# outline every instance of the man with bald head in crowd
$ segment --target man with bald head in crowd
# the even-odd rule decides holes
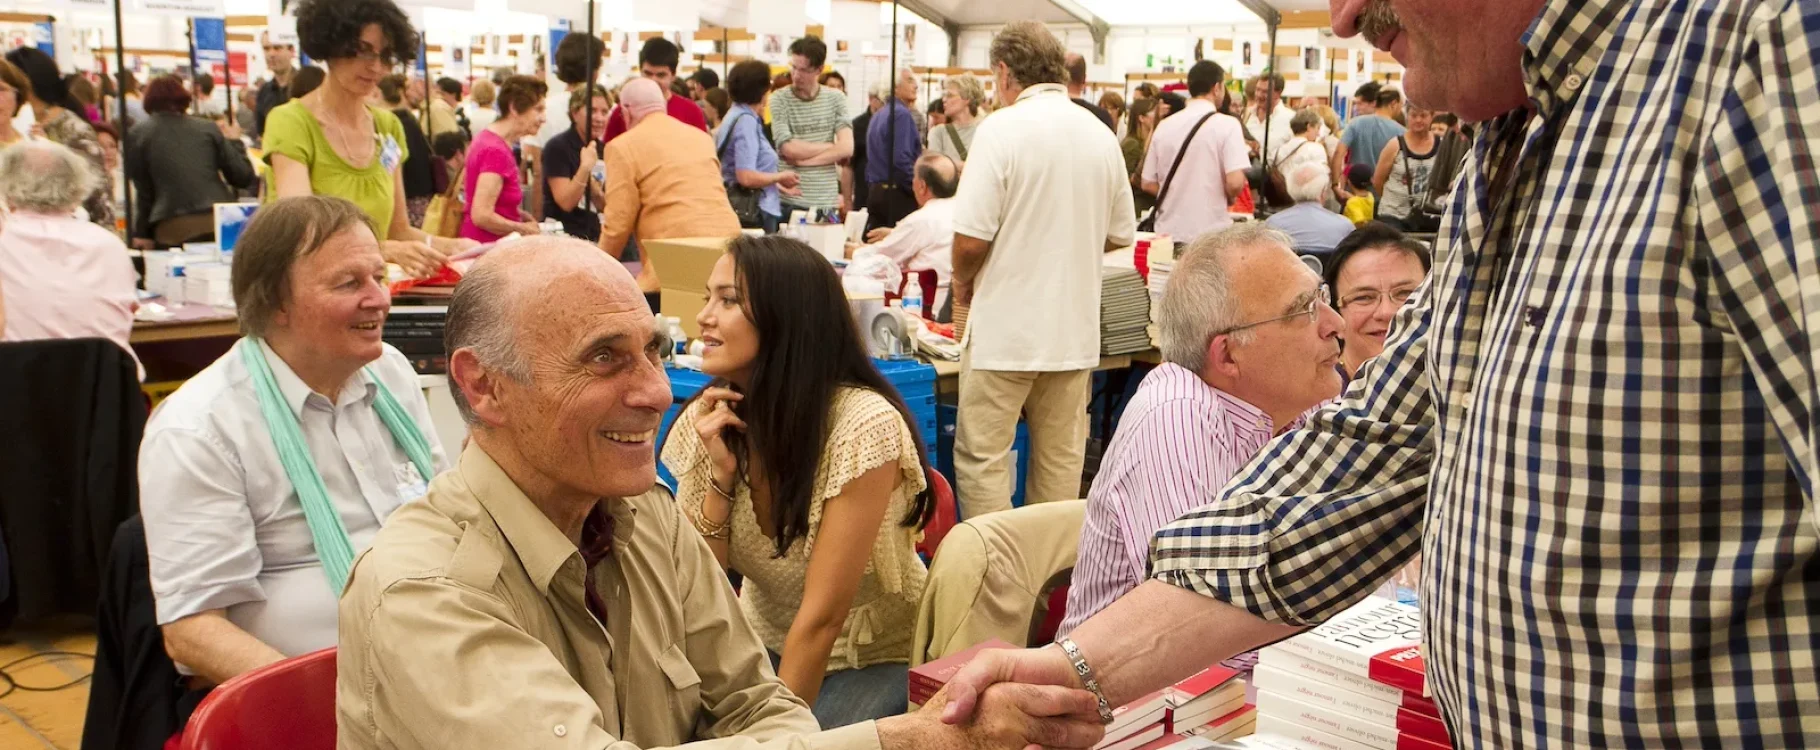
[[[703,750],[970,750],[974,748],[1090,747],[1101,735],[1091,695],[1075,690],[1018,686],[987,696],[981,720],[965,726],[945,726],[931,710],[819,733],[813,713],[779,681],[712,553],[656,480],[654,439],[671,397],[658,354],[667,343],[628,273],[583,241],[538,237],[496,250],[476,264],[451,299],[447,324],[451,389],[472,435],[455,468],[434,480],[426,497],[399,509],[356,564],[341,602],[338,677],[339,748],[662,748],[697,745]]]
[[[953,160],[943,154],[925,153],[915,161],[912,192],[918,208],[896,224],[895,228],[877,228],[867,232],[867,245],[849,245],[847,254],[850,259],[860,261],[875,254],[888,258],[907,274],[933,270],[937,274],[938,298],[923,301],[929,310],[943,310],[952,276],[952,254],[954,206],[952,200],[958,188],[960,170]]]
[[[604,159],[608,175],[600,247],[620,259],[630,237],[642,243],[650,240],[687,237],[734,237],[740,233],[739,221],[728,202],[712,136],[667,114],[664,90],[652,80],[640,78],[630,81],[622,88],[619,108],[629,125],[626,134],[607,143]],[[659,284],[653,259],[641,249],[638,283],[653,311],[658,310]]]

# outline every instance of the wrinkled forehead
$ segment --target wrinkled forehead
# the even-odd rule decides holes
[[[619,279],[593,269],[575,269],[558,275],[541,277],[533,274],[518,280],[519,319],[517,323],[518,335],[545,356],[567,357],[585,348],[589,342],[614,337],[646,339],[655,326],[655,318],[637,287],[629,278]]]

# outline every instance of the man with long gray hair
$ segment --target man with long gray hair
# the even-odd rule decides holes
[[[1090,493],[1062,636],[1145,580],[1150,539],[1158,529],[1212,498],[1273,436],[1300,425],[1304,413],[1338,395],[1342,383],[1337,368],[1342,317],[1332,308],[1322,279],[1298,260],[1287,234],[1252,222],[1202,236],[1176,265],[1157,314],[1165,363],[1148,374],[1127,406]]]
[[[0,230],[0,324],[4,341],[105,337],[130,353],[136,279],[127,250],[119,237],[92,223],[76,217],[76,210],[101,181],[88,160],[66,147],[47,140],[27,140],[0,152],[0,199],[11,216],[0,210],[5,225]]]

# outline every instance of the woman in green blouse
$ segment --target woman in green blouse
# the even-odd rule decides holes
[[[328,74],[322,86],[303,97],[271,110],[263,137],[265,157],[272,168],[272,185],[265,200],[317,194],[338,196],[357,204],[369,217],[387,260],[416,278],[434,273],[449,256],[477,243],[467,240],[433,237],[409,225],[400,166],[408,155],[402,124],[392,113],[368,103],[381,78],[391,73],[396,62],[413,60],[419,44],[407,18],[391,0],[303,0],[296,5],[299,42],[306,56],[325,61]]]

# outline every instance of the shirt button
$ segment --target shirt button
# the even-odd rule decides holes
[[[1563,82],[1564,86],[1569,90],[1577,90],[1584,82],[1583,78],[1577,74],[1569,74]]]
[[[556,737],[565,737],[567,732],[565,725],[559,724],[552,729]]]

